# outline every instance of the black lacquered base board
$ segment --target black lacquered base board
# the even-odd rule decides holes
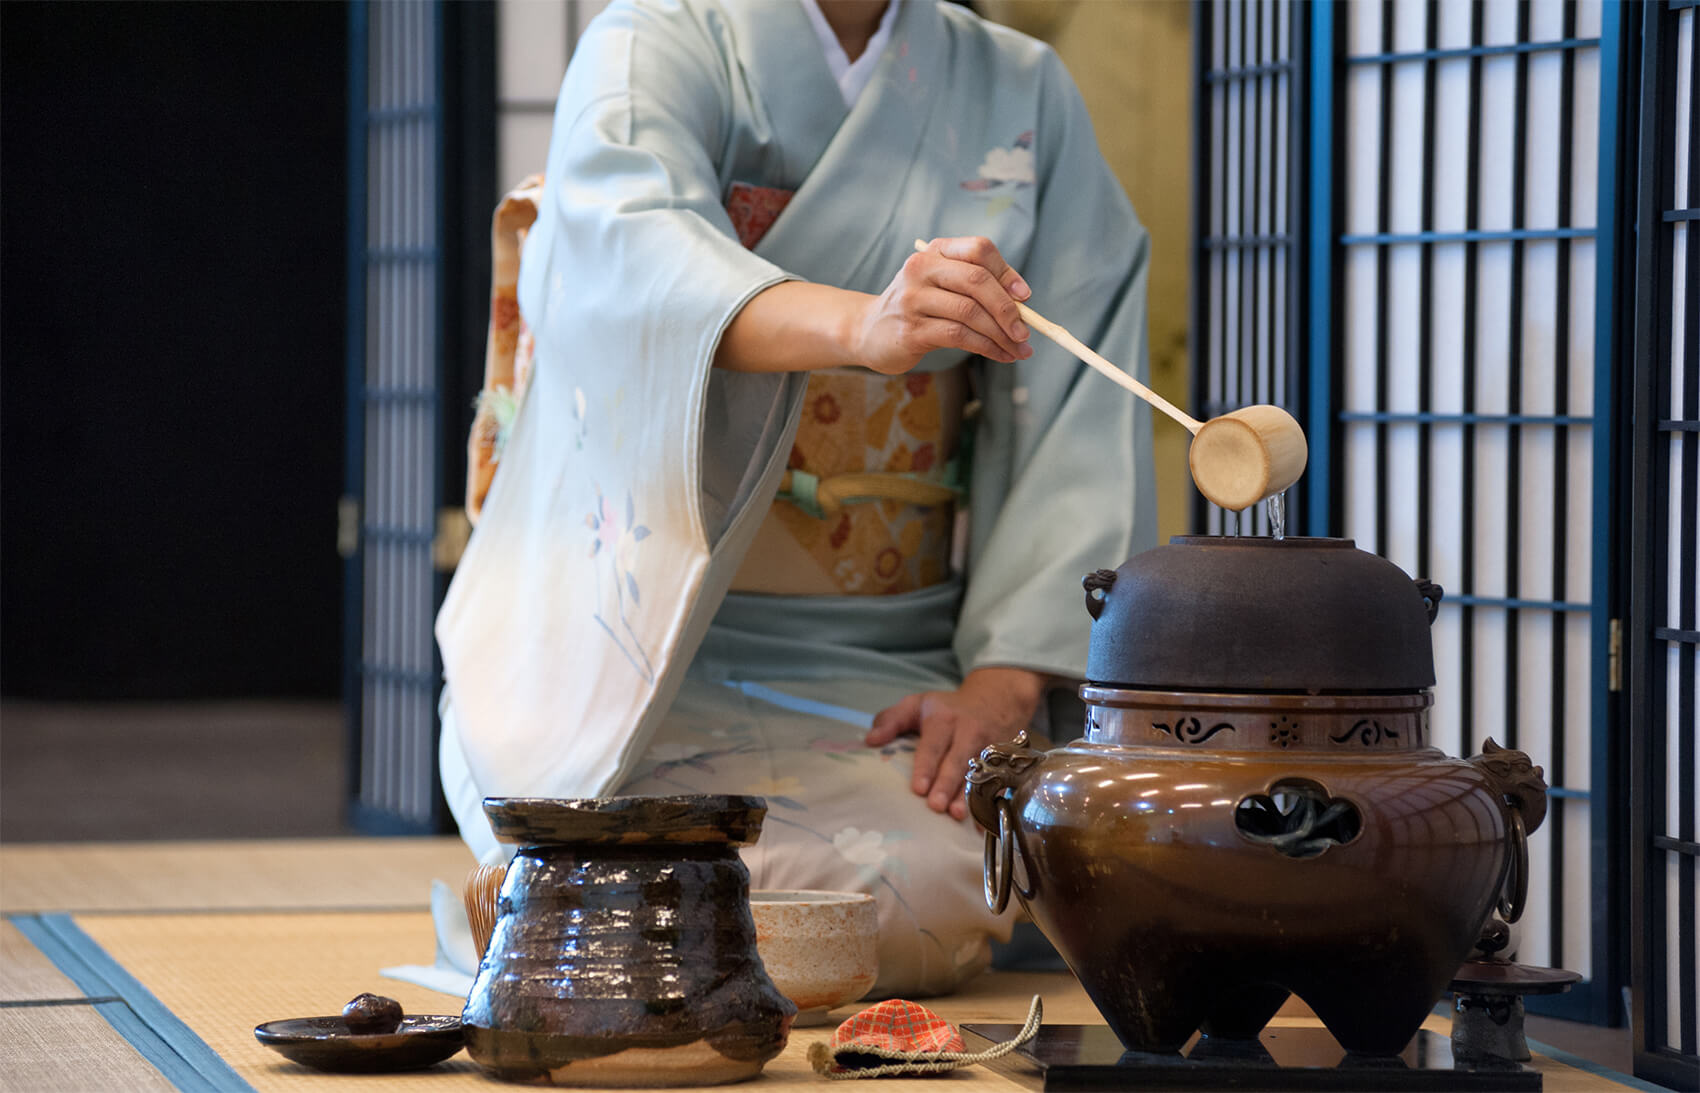
[[[1220,1090],[1489,1091],[1541,1091],[1541,1073],[1519,1063],[1487,1067],[1453,1063],[1449,1039],[1422,1029],[1400,1055],[1380,1058],[1348,1057],[1326,1029],[1302,1027],[1269,1027],[1254,1041],[1217,1041],[1195,1035],[1179,1054],[1127,1052],[1107,1026],[1044,1025],[1035,1040],[1017,1051],[987,1064],[1032,1089],[1051,1091],[1098,1090]],[[1015,1038],[1021,1030],[1017,1024],[963,1024],[970,1051]]]

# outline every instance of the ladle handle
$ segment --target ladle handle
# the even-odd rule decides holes
[[[1202,426],[1200,422],[1180,410],[1154,391],[1082,343],[1061,326],[1045,318],[1024,303],[1016,302],[1023,321],[1114,382],[1133,393],[1180,424],[1192,434],[1196,434]],[[918,238],[914,243],[915,252],[926,252],[928,244]]]
[[[1017,302],[1017,308],[1022,318],[1032,327],[1114,382],[1135,394],[1194,434],[1202,427],[1201,423],[1180,410],[1154,391],[1082,343],[1061,326],[1045,318],[1025,304]]]

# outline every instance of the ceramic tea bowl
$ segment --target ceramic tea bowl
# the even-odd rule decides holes
[[[759,955],[778,991],[797,1006],[796,1026],[826,1024],[831,1010],[859,999],[873,987],[878,975],[877,946],[877,912],[874,898],[868,894],[812,890],[752,890],[750,901]]]

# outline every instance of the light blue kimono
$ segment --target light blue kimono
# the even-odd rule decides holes
[[[1076,87],[1048,46],[933,0],[904,2],[870,85],[848,111],[797,0],[618,0],[588,27],[562,86],[539,214],[522,258],[519,302],[536,336],[535,374],[474,537],[437,623],[447,676],[443,754],[446,793],[474,850],[493,847],[476,805],[483,795],[585,796],[617,792],[765,792],[771,803],[766,831],[746,855],[756,887],[867,888],[882,897],[882,991],[944,991],[981,966],[996,925],[980,903],[980,838],[969,825],[934,814],[909,789],[909,746],[872,750],[859,745],[871,715],[913,691],[953,687],[973,667],[1008,664],[1075,678],[1083,671],[1089,628],[1079,578],[1151,545],[1155,523],[1146,408],[1039,336],[1027,362],[977,364],[982,410],[974,443],[967,573],[948,583],[892,597],[726,596],[728,583],[774,495],[795,428],[807,375],[745,375],[711,368],[720,333],[753,294],[792,277],[878,294],[922,238],[987,235],[1033,288],[1032,306],[1141,378],[1146,374],[1146,234],[1103,159]],[[738,182],[796,192],[753,251],[739,245],[724,204]],[[922,368],[953,366],[963,356],[935,352]]]

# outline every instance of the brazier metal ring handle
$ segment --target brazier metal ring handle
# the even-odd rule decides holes
[[[1506,818],[1509,859],[1496,905],[1506,922],[1515,922],[1523,912],[1529,882],[1528,835],[1539,827],[1547,812],[1547,787],[1541,767],[1534,765],[1526,754],[1515,749],[1503,748],[1491,738],[1484,741],[1482,753],[1468,760],[1484,776]]]
[[[1015,846],[1012,807],[1008,797],[998,797],[995,803],[997,814],[996,830],[986,830],[983,860],[984,896],[987,904],[994,914],[1001,914],[1007,907],[1011,893]]]
[[[1026,779],[1030,770],[1043,760],[1045,754],[1028,747],[1028,735],[1023,729],[1012,743],[990,745],[971,761],[965,780],[965,793],[970,813],[986,832],[983,860],[984,895],[988,906],[994,913],[1001,913],[1007,906],[1014,883],[1014,859],[1017,848],[1014,806],[1010,796],[1011,791]],[[1025,899],[1031,894],[1026,889],[1016,889]],[[1028,869],[1029,885],[1033,873]]]
[[[1508,923],[1514,923],[1521,917],[1526,903],[1530,872],[1527,835],[1521,811],[1510,810],[1507,828],[1507,837],[1509,845],[1509,857],[1507,883],[1502,886],[1497,905],[1500,916]]]

